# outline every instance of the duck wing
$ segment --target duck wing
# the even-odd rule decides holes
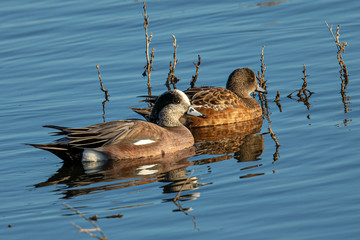
[[[119,120],[115,121],[102,123],[80,128],[70,128],[62,127],[51,125],[46,125],[43,127],[53,128],[59,130],[59,132],[55,132],[56,135],[65,135],[65,137],[60,139],[56,140],[55,144],[62,145],[66,145],[77,148],[94,148],[109,144],[124,139],[141,120]]]
[[[236,94],[229,90],[221,87],[195,87],[197,88],[192,88],[185,91],[185,92],[190,99],[191,103],[195,106],[209,107],[216,106],[223,106],[234,105],[238,104],[239,100],[238,96]]]

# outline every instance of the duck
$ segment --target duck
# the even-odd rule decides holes
[[[150,115],[149,121],[137,119],[129,119],[100,123],[86,127],[76,128],[70,128],[52,125],[45,125],[44,127],[51,128],[59,131],[54,134],[65,136],[52,143],[44,144],[28,144],[34,147],[48,151],[56,155],[67,163],[74,162],[95,162],[109,160],[132,160],[163,156],[194,146],[194,139],[190,131],[180,122],[180,118],[185,114],[197,117],[205,118],[206,116],[193,108],[186,94],[178,89],[165,92],[159,96],[154,105]]]
[[[246,121],[258,118],[262,116],[262,110],[259,104],[250,94],[255,91],[266,93],[266,90],[260,87],[257,82],[255,73],[249,68],[238,68],[232,72],[229,76],[226,84],[226,88],[220,87],[205,86],[190,88],[184,91],[190,100],[192,106],[208,117],[201,119],[190,116],[186,116],[181,120],[183,124],[189,128],[228,124]],[[147,108],[130,108],[134,111],[141,115],[146,119],[149,120],[151,110],[151,106]]]

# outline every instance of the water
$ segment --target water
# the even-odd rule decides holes
[[[207,146],[201,155],[188,158],[175,157],[146,170],[158,171],[157,174],[137,175],[136,167],[111,166],[101,172],[89,173],[79,166],[63,167],[60,159],[46,152],[22,144],[25,143],[46,143],[54,140],[41,125],[49,124],[78,127],[103,122],[103,94],[99,89],[98,75],[95,66],[99,64],[105,88],[109,89],[110,101],[105,104],[105,121],[139,117],[127,108],[145,106],[135,96],[147,94],[146,80],[141,76],[145,62],[145,46],[142,1],[109,1],[94,3],[84,1],[68,2],[6,1],[0,11],[2,75],[1,88],[1,178],[0,234],[7,239],[39,238],[46,239],[91,239],[84,233],[79,233],[69,222],[73,222],[85,228],[92,228],[90,224],[61,204],[69,204],[90,217],[98,214],[97,222],[109,239],[182,239],[186,238],[215,239],[357,239],[360,231],[358,180],[359,128],[359,30],[358,15],[360,4],[356,1],[278,1],[274,2],[190,1],[177,2],[163,1],[147,1],[147,8],[150,18],[149,32],[153,33],[151,47],[155,48],[154,69],[152,76],[153,94],[159,94],[165,90],[164,84],[173,52],[171,33],[176,36],[178,45],[176,75],[181,79],[177,88],[186,89],[195,71],[193,64],[200,53],[202,60],[197,85],[224,86],[229,72],[239,67],[249,67],[256,71],[260,70],[260,53],[263,45],[268,95],[269,120],[265,118],[256,132],[228,147],[223,146],[213,149]],[[340,40],[349,43],[343,56],[350,74],[344,102],[340,93],[341,84],[335,44],[324,22],[335,25],[340,24]],[[285,96],[301,87],[305,63],[309,89],[315,93],[309,99],[310,107]],[[175,203],[171,201],[192,171],[192,177],[181,193],[181,200]],[[278,150],[269,132],[269,125],[281,144]],[[279,89],[282,112],[273,101]]]

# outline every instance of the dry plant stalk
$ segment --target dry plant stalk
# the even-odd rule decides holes
[[[261,67],[261,71],[262,72],[258,71],[258,75],[256,77],[259,81],[259,86],[266,90],[266,85],[267,81],[265,81],[265,73],[266,69],[264,61],[264,47],[263,45],[260,56]],[[269,118],[269,108],[267,98],[265,94],[261,93],[259,93],[258,97],[259,99],[263,114],[268,120]],[[256,94],[254,91],[253,96],[255,98],[256,98]]]
[[[99,76],[101,90],[105,93],[105,99],[102,103],[103,115],[102,114],[103,120],[103,122],[106,122],[105,115],[105,103],[110,100],[109,99],[108,90],[105,89],[103,85],[102,78],[101,80],[101,75],[99,67],[99,65],[96,65],[96,66],[98,73],[98,78]]]
[[[275,133],[272,131],[271,126],[272,123],[270,121],[268,129],[270,133],[272,138],[278,147],[279,146],[280,146],[279,142],[278,141],[278,137],[276,137]]]
[[[146,68],[145,69],[142,75],[145,77],[146,75],[148,78],[148,83],[147,81],[148,90],[148,94],[150,97],[151,93],[151,70],[152,72],[154,53],[155,49],[153,47],[152,49],[150,57],[149,54],[149,47],[153,34],[152,36],[152,32],[149,37],[148,33],[149,17],[147,14],[145,0],[143,3],[144,15],[143,13],[144,21],[145,36],[146,44],[146,51],[145,49],[146,56],[146,60],[147,62],[144,68]]]
[[[197,63],[193,62],[194,66],[196,67],[196,71],[195,76],[192,76],[192,80],[190,84],[191,88],[194,88],[198,77],[199,69],[199,68],[201,64],[201,57],[202,56],[198,55],[198,61]]]
[[[98,73],[98,77],[100,81],[100,85],[101,89],[105,94],[105,101],[109,101],[108,96],[109,96],[108,93],[109,91],[104,88],[102,80],[100,71],[99,66],[100,65],[96,65],[96,66]]]
[[[101,240],[106,240],[108,239],[105,235],[103,231],[101,229],[94,221],[87,217],[82,213],[81,212],[65,203],[63,203],[64,206],[69,209],[73,211],[77,214],[82,217],[89,222],[94,226],[94,228],[88,229],[84,229],[74,223],[71,223],[72,225],[78,229],[79,229],[79,233],[82,232],[83,232],[92,237]],[[101,234],[101,237],[97,235],[92,233],[93,232],[94,232],[97,231]]]
[[[258,71],[258,75],[257,77],[259,81],[259,85],[266,90],[266,86],[267,80],[266,82],[264,78],[264,74],[266,70],[266,68],[264,62],[264,47],[266,46],[263,46],[261,51],[261,55],[259,56],[261,56],[260,60],[261,64],[261,71],[262,72]]]
[[[349,98],[346,94],[345,90],[349,81],[349,77],[348,70],[345,64],[341,52],[345,53],[345,47],[348,46],[347,42],[340,42],[339,37],[340,39],[340,25],[337,25],[336,36],[334,34],[332,30],[332,25],[331,27],[327,24],[326,20],[325,23],[331,33],[332,36],[334,40],[338,51],[337,52],[337,57],[339,64],[341,68],[339,72],[340,72],[341,84],[341,92],[342,100],[344,107],[344,112],[348,114],[349,109],[348,107],[349,101],[348,103]]]
[[[280,145],[274,132],[272,131],[271,126],[272,123],[270,119],[270,115],[268,103],[266,95],[262,93],[259,93],[259,99],[261,103],[261,107],[263,112],[263,114],[268,121],[269,125],[268,129],[272,139],[273,139],[276,144],[276,150],[274,154],[273,155],[273,163],[277,161],[280,156],[279,152],[278,152]],[[264,61],[264,50],[265,46],[263,46],[261,52],[260,57],[261,68],[259,72],[258,70],[258,74],[257,77],[259,81],[259,86],[266,90],[266,86],[267,80],[265,80],[265,73],[266,69]],[[275,101],[279,107],[281,113],[281,106],[279,101],[280,95],[279,91],[278,90],[277,95]],[[254,96],[255,98],[255,93]]]
[[[289,94],[287,97],[292,98],[292,94],[295,94],[293,93],[298,92],[297,95],[300,99],[299,101],[306,102],[309,98],[313,93],[314,92],[312,92],[306,88],[308,84],[306,79],[309,75],[306,74],[306,67],[304,63],[303,66],[303,72],[302,70],[304,77],[303,75],[302,81],[303,79],[303,84],[301,89],[296,90]]]
[[[341,52],[345,53],[345,47],[348,46],[347,42],[340,42],[339,38],[340,36],[340,32],[339,34],[340,29],[340,25],[337,25],[336,36],[334,34],[332,30],[333,25],[331,27],[327,24],[326,20],[325,23],[331,34],[334,40],[338,51],[337,52],[337,57],[339,64],[341,68],[340,73],[342,81],[345,86],[345,89],[348,83],[349,79],[348,78],[348,70],[344,62]]]
[[[272,122],[270,120],[268,129],[271,135],[271,137],[274,141],[276,145],[276,149],[274,154],[273,155],[273,163],[275,163],[278,159],[280,156],[279,152],[278,152],[280,145],[278,141],[278,137],[276,137],[275,133],[272,131],[271,126]]]
[[[298,91],[297,95],[299,99],[296,100],[299,102],[303,102],[306,106],[309,111],[310,109],[310,105],[309,100],[313,92],[312,92],[306,88],[308,83],[307,84],[307,80],[306,80],[309,75],[306,74],[306,68],[304,63],[303,68],[303,79],[302,77],[303,83],[302,88],[294,91],[287,96],[289,98],[293,99],[291,95]],[[310,118],[309,116],[308,114],[308,118]]]
[[[178,45],[177,44],[176,38],[172,33],[172,36],[174,40],[173,44],[172,44],[174,48],[173,59],[174,57],[173,63],[171,60],[170,63],[169,71],[168,76],[165,85],[167,86],[168,90],[171,90],[170,83],[172,84],[174,89],[176,89],[176,83],[181,79],[178,79],[175,75],[175,69],[177,62],[178,64],[177,53],[177,49]]]
[[[349,106],[348,106],[350,102],[349,103],[350,98],[351,97],[347,96],[345,91],[346,87],[342,82],[342,85],[341,96],[344,107],[344,112],[347,113],[349,112]]]

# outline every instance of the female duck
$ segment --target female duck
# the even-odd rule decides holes
[[[172,90],[162,94],[157,100],[153,108],[151,115],[151,122],[140,120],[121,120],[97,124],[81,128],[68,128],[49,125],[45,126],[59,130],[56,135],[65,135],[65,137],[57,140],[53,143],[45,144],[30,144],[35,147],[50,151],[65,161],[74,161],[78,160],[87,161],[97,161],[109,159],[134,159],[160,156],[187,148],[192,147],[194,143],[193,137],[189,130],[180,123],[179,119],[185,114],[191,115],[204,118],[205,116],[190,106],[190,102],[187,96],[181,90]]]
[[[250,92],[257,91],[265,93],[266,91],[260,87],[258,85],[255,74],[250,68],[240,68],[235,70],[230,74],[225,88],[219,87],[197,87],[186,90],[185,93],[189,98],[194,108],[207,116],[206,119],[195,118],[190,116],[185,116],[184,125],[190,127],[199,127],[233,123],[251,120],[260,117],[262,114],[262,109],[256,100],[250,96]],[[131,108],[136,112],[142,115],[149,120],[149,114],[150,110],[145,108],[141,109],[137,108]]]

